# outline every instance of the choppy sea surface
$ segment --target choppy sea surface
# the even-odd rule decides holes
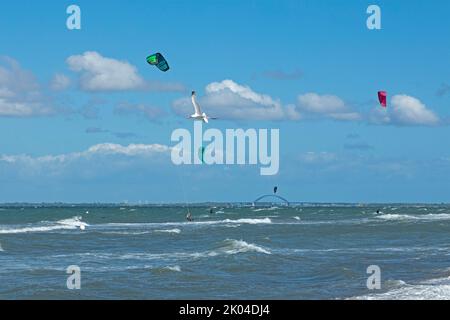
[[[186,209],[180,206],[49,206],[28,206],[0,207],[0,299],[450,299],[450,205],[401,205],[339,206],[335,205],[280,207],[247,207],[234,205],[214,207],[202,206],[190,208],[195,221],[185,221]],[[367,267],[377,264],[381,271],[381,290],[367,289]],[[67,268],[73,265],[79,266],[81,273],[81,290],[67,289]]]

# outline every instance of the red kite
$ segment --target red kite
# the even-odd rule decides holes
[[[386,91],[379,91],[378,93],[378,97],[380,105],[385,108],[387,107],[387,95]]]

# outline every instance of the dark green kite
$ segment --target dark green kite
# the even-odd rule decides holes
[[[205,163],[204,158],[205,146],[204,148],[203,146],[199,148],[198,154],[199,158],[203,164]]]
[[[170,69],[170,68],[166,60],[161,53],[157,53],[147,57],[147,61],[150,65],[154,65],[158,67],[161,71],[166,72]]]

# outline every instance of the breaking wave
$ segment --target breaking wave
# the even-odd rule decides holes
[[[450,220],[450,214],[442,213],[440,214],[423,214],[419,215],[397,214],[384,214],[376,217],[377,219],[390,220],[420,220],[425,221],[446,220]]]
[[[405,220],[418,219],[414,216],[403,214],[384,214],[376,217],[377,219],[390,220]]]
[[[268,208],[263,208],[253,209],[253,212],[270,211],[271,211],[279,209],[279,207],[272,207]]]
[[[13,227],[7,227],[5,229],[3,225],[0,230],[0,234],[10,234],[27,233],[42,232],[46,232],[60,230],[71,230],[80,229],[84,230],[89,225],[86,223],[81,221],[83,217],[77,216],[75,217],[54,222],[50,222],[46,221],[39,223],[39,226],[35,226],[17,227],[19,226]]]
[[[191,226],[213,225],[228,224],[269,224],[273,221],[269,218],[244,218],[242,219],[233,220],[231,219],[219,220],[203,221],[181,222],[174,222],[152,223],[109,223],[102,225],[97,226],[116,227],[168,227]]]
[[[170,233],[177,234],[181,233],[181,230],[176,228],[175,229],[159,230],[155,230],[155,232],[164,233]]]
[[[167,266],[162,269],[175,272],[181,272],[181,268],[177,265],[173,266]]]
[[[446,300],[450,299],[450,278],[443,278],[441,279],[437,279],[426,281],[416,284],[407,284],[402,281],[398,281],[397,288],[394,288],[383,293],[366,295],[352,298],[350,299],[361,300]]]
[[[235,254],[249,252],[256,252],[260,253],[269,254],[270,256],[271,252],[267,249],[250,243],[250,244],[242,240],[238,240],[228,239],[224,241],[224,246],[219,249],[219,252],[223,252],[227,254]]]
[[[60,220],[55,222],[45,221],[41,222],[39,226],[13,227],[5,227],[3,226],[0,230],[0,234],[8,234],[25,233],[40,232],[44,232],[60,230],[71,230],[80,229],[84,230],[89,225],[82,221],[82,217],[77,216],[69,219]]]
[[[199,252],[175,252],[155,253],[139,252],[123,254],[116,254],[110,253],[106,254],[98,253],[88,253],[90,252],[67,255],[55,255],[51,258],[64,258],[76,256],[81,259],[87,259],[116,260],[114,259],[123,260],[160,261],[173,262],[181,260],[188,260],[230,255],[249,253],[258,253],[270,255],[271,251],[267,248],[251,243],[242,240],[226,239],[218,245],[215,249]]]
[[[229,223],[236,223],[241,224],[239,223],[250,224],[271,224],[272,222],[270,218],[254,219],[247,219],[243,218],[245,219],[232,220],[228,219],[222,221],[222,222]]]

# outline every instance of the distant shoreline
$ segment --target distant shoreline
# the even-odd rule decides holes
[[[173,202],[163,203],[66,203],[62,202],[42,203],[14,202],[16,203],[0,203],[0,208],[19,208],[24,207],[28,208],[43,207],[187,207],[185,206],[194,207],[249,207],[253,206],[253,202],[210,202],[180,203]],[[291,202],[289,207],[369,207],[392,206],[450,206],[450,203],[379,203],[358,203],[344,202],[340,203],[314,202]],[[259,203],[255,206],[272,206],[276,205],[282,207],[286,205],[280,203],[262,202],[264,203]]]

